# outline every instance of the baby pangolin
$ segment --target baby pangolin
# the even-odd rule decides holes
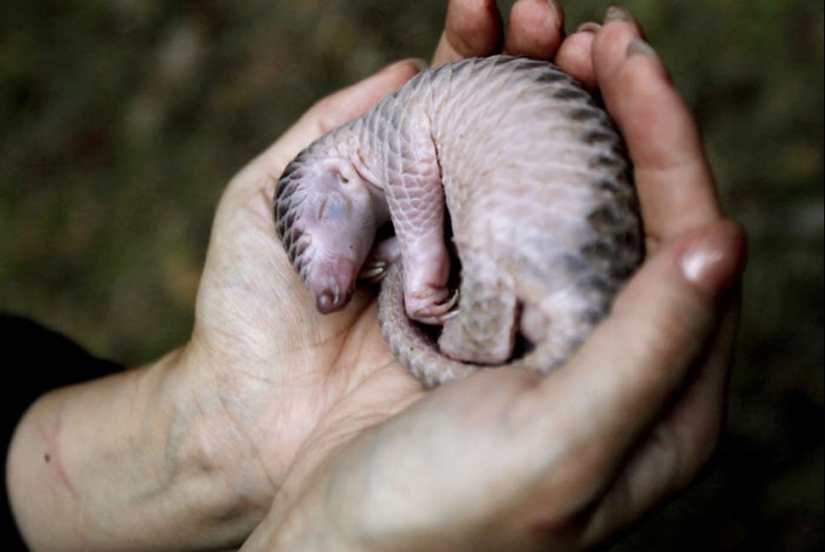
[[[637,201],[622,139],[595,99],[572,78],[551,63],[506,56],[468,59],[425,70],[362,116],[326,134],[302,151],[286,168],[277,185],[274,201],[276,226],[293,266],[315,296],[318,310],[326,314],[346,306],[360,273],[384,278],[379,301],[379,321],[394,355],[429,387],[493,366],[523,366],[546,374],[564,363],[608,311],[615,295],[643,259],[643,241]],[[396,236],[375,244],[377,231],[390,220]],[[436,345],[431,325],[442,326]],[[458,292],[450,288],[458,277]]]

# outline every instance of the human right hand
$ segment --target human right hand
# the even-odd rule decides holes
[[[19,424],[8,458],[7,482],[18,523],[32,550],[157,550],[218,548],[237,545],[257,526],[247,549],[290,549],[322,542],[336,550],[530,547],[548,543],[597,543],[647,513],[655,504],[692,480],[713,449],[720,428],[736,310],[729,298],[741,271],[744,246],[741,233],[721,216],[696,126],[656,57],[638,40],[639,28],[622,11],[601,29],[592,25],[563,39],[560,8],[543,0],[520,0],[514,4],[506,36],[492,1],[451,0],[445,32],[433,62],[501,52],[555,61],[590,86],[598,86],[625,136],[634,162],[650,257],[619,298],[611,316],[566,367],[546,379],[512,370],[489,371],[428,393],[391,356],[378,330],[373,298],[362,289],[347,309],[332,316],[319,316],[276,239],[269,208],[275,181],[286,163],[313,139],[365,111],[416,73],[416,64],[403,62],[318,103],[279,140],[232,180],[219,206],[198,299],[196,326],[190,343],[151,365],[50,393],[36,402]]]
[[[562,41],[560,33],[504,38],[504,48],[534,48],[530,56],[552,59],[589,86],[598,88],[627,142],[635,174],[647,239],[648,259],[616,300],[612,313],[565,366],[547,378],[517,370],[490,370],[423,394],[387,393],[399,401],[355,408],[327,423],[322,437],[299,451],[269,514],[246,544],[244,550],[545,550],[549,547],[578,548],[601,543],[646,515],[660,502],[692,482],[713,453],[722,423],[729,364],[737,321],[737,283],[744,266],[745,246],[741,230],[723,218],[696,125],[660,60],[642,37],[641,30],[626,10],[612,6],[603,27],[591,23]],[[502,38],[496,14],[469,1],[451,3],[451,16],[434,61],[440,62],[479,52]],[[560,29],[560,9],[541,0],[522,0],[515,5],[513,20],[535,11],[554,10],[547,20]],[[454,15],[474,7],[473,18]],[[475,29],[460,40],[451,34],[468,30]]]

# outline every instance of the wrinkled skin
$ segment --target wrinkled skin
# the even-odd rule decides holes
[[[378,229],[390,215],[401,253],[404,279],[388,276],[381,288],[378,320],[396,357],[426,385],[440,384],[472,371],[467,364],[500,366],[512,358],[517,332],[533,347],[517,365],[548,374],[568,359],[605,314],[617,292],[643,259],[637,204],[621,139],[604,111],[578,83],[550,63],[501,55],[442,65],[423,72],[365,114],[317,140],[290,163],[279,182],[273,203],[276,225],[294,266],[316,297],[320,312],[344,307],[359,269],[352,263],[364,261]],[[436,350],[406,319],[443,326]],[[461,274],[456,295],[450,291],[450,246],[460,261]],[[448,208],[452,237],[445,241],[445,213]],[[404,295],[391,301],[386,295]]]
[[[742,270],[744,249],[741,232],[722,217],[694,123],[658,59],[639,45],[627,49],[642,33],[625,12],[615,12],[604,28],[589,27],[562,40],[558,13],[546,2],[523,0],[515,4],[506,37],[491,2],[453,1],[434,63],[499,51],[551,59],[589,86],[598,86],[627,140],[636,171],[650,257],[619,298],[612,315],[564,370],[545,380],[519,371],[495,371],[426,394],[393,362],[376,329],[372,298],[357,290],[351,306],[333,317],[316,317],[309,292],[286,298],[278,289],[299,289],[285,256],[271,243],[279,304],[270,313],[274,321],[295,319],[286,309],[301,311],[302,326],[292,329],[293,346],[282,352],[301,359],[301,377],[315,402],[303,402],[299,394],[287,399],[315,420],[295,451],[269,515],[246,545],[246,550],[309,549],[312,542],[338,543],[342,549],[443,550],[544,550],[549,545],[579,547],[601,542],[644,515],[660,501],[691,482],[714,450],[721,423],[730,351],[736,325],[736,308],[727,293]],[[292,131],[292,148],[277,147],[258,162],[271,193],[279,167],[320,132],[316,125],[299,125]],[[306,117],[324,121],[327,130],[366,109],[331,115],[346,102],[339,96],[329,99]],[[257,217],[265,221],[264,194],[255,196]],[[364,87],[347,98],[364,97]],[[315,378],[312,366],[324,368]]]
[[[303,287],[274,231],[270,207],[276,181],[290,160],[319,135],[361,114],[416,73],[417,64],[405,61],[317,103],[283,137],[232,180],[219,204],[197,302],[192,340],[156,363],[44,396],[18,425],[8,464],[9,491],[17,520],[32,550],[157,550],[228,549],[246,541],[245,550],[539,550],[580,547],[606,541],[694,480],[713,452],[722,422],[730,356],[737,322],[737,284],[744,266],[745,246],[741,231],[722,216],[696,126],[658,59],[638,39],[642,33],[626,12],[614,8],[605,27],[591,25],[563,39],[560,8],[543,0],[517,0],[505,35],[495,3],[485,0],[452,0],[434,63],[501,51],[554,61],[583,82],[600,88],[608,109],[622,130],[633,162],[646,234],[648,258],[618,297],[611,315],[563,369],[546,378],[520,370],[493,370],[427,393],[392,357],[378,329],[375,303],[370,293],[356,289],[346,310],[321,316],[310,293]]]
[[[278,233],[283,238],[290,260],[315,297],[318,311],[326,315],[341,309],[350,301],[359,274],[372,248],[372,240],[365,240],[363,236],[375,236],[379,226],[388,220],[389,215],[379,189],[365,179],[353,160],[358,158],[349,140],[344,139],[316,145],[313,149],[305,151],[287,166],[275,195],[275,212],[278,222]]]

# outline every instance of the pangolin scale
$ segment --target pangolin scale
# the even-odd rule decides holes
[[[571,77],[551,63],[506,56],[468,59],[425,70],[362,116],[318,139],[288,165],[278,183],[274,203],[276,226],[293,265],[315,295],[319,311],[330,312],[346,306],[359,273],[385,274],[379,301],[379,322],[394,355],[426,386],[435,386],[491,366],[523,366],[546,374],[564,363],[608,311],[616,294],[643,259],[642,230],[630,168],[621,137],[599,103]],[[457,309],[450,280],[452,251],[460,262]],[[391,220],[397,238],[374,245],[377,230]],[[412,319],[443,327],[436,343],[428,330]]]

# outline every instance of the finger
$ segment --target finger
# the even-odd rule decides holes
[[[223,205],[235,205],[233,198],[242,201],[251,194],[263,194],[267,210],[282,171],[291,160],[314,140],[336,127],[363,114],[387,95],[401,86],[426,66],[425,60],[409,59],[400,61],[361,81],[337,92],[317,102],[291,127],[278,140],[244,168],[230,183],[225,193]],[[271,219],[271,212],[266,216]]]
[[[517,0],[511,9],[509,27],[505,41],[504,53],[512,55],[529,57],[536,59],[550,60],[554,58],[563,38],[564,14],[562,9],[556,0]]]
[[[699,373],[664,421],[656,426],[627,464],[622,474],[611,487],[590,519],[584,540],[589,545],[601,542],[635,521],[657,506],[662,500],[685,487],[694,480],[710,459],[717,446],[724,420],[725,398],[739,315],[739,301],[737,296],[725,313],[718,336],[710,349]]]
[[[503,31],[503,22],[495,0],[451,0],[448,7],[444,29],[432,61],[433,66],[470,57],[491,55],[501,51]]]
[[[691,484],[707,464],[716,449],[724,421],[725,402],[733,348],[739,316],[738,296],[726,311],[718,334],[699,373],[664,421],[656,425],[626,465],[620,476],[605,495],[592,515],[585,540],[591,544],[603,541],[645,515],[669,496]]]
[[[577,79],[582,85],[591,90],[596,89],[596,77],[593,62],[592,50],[596,34],[601,30],[601,25],[590,22],[580,26],[576,32],[564,39],[560,46],[555,62],[560,68]]]
[[[663,64],[646,42],[640,41],[640,31],[635,23],[622,19],[612,19],[607,22],[593,43],[594,70],[608,110],[616,121],[625,139],[633,165],[646,233],[652,251],[660,243],[687,233],[719,219],[721,214],[710,169],[707,163],[698,129],[688,109],[673,86]]]
[[[397,89],[426,67],[426,61],[417,59],[408,59],[394,63],[374,75],[335,93],[317,102],[268,150],[262,156],[263,160],[271,166],[281,169],[305,147],[317,138],[329,131],[365,113],[385,96]]]
[[[641,31],[635,19],[627,9],[616,4],[612,4],[607,10],[602,28],[597,33],[592,52],[594,65],[600,86],[610,86],[612,77],[619,71],[626,59],[626,51],[629,44],[633,41],[642,38]]]
[[[684,384],[691,368],[707,346],[719,318],[718,297],[739,278],[743,267],[744,243],[742,232],[734,224],[722,222],[668,245],[646,263],[618,297],[611,315],[600,325],[566,366],[545,380],[540,390],[536,412],[544,412],[546,423],[555,431],[563,431],[580,445],[566,452],[577,459],[570,463],[570,473],[561,474],[566,482],[599,492],[610,482],[633,446],[666,409],[667,403]],[[546,406],[565,403],[564,412]]]

